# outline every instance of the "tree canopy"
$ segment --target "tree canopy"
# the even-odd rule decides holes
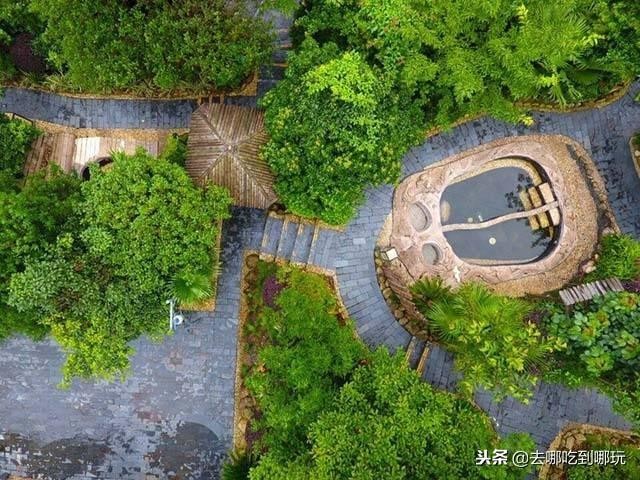
[[[0,222],[14,240],[2,246],[3,289],[8,289],[7,303],[23,318],[49,330],[68,355],[62,374],[67,383],[74,377],[110,379],[125,373],[133,350],[128,342],[144,334],[157,338],[166,332],[168,310],[165,301],[176,294],[175,285],[198,274],[210,278],[217,258],[214,253],[218,232],[218,220],[228,215],[229,194],[215,185],[203,190],[195,186],[180,166],[163,159],[156,159],[140,149],[135,155],[114,154],[114,163],[108,172],[92,165],[90,180],[80,185],[76,177],[59,174],[46,178],[42,174],[32,178],[6,209]]]
[[[237,87],[270,58],[273,38],[270,25],[250,10],[252,3],[247,1],[229,2],[222,0],[184,0],[177,2],[154,0],[125,1],[107,0],[98,2],[83,0],[21,0],[17,6],[0,6],[0,12],[7,10],[8,18],[0,23],[0,43],[10,43],[11,36],[22,31],[28,31],[36,35],[36,45],[46,56],[53,73],[62,74],[56,81],[72,89],[86,91],[102,91],[150,88],[154,90],[197,89],[225,89]]]
[[[266,125],[271,139],[262,153],[277,175],[276,187],[283,201],[294,213],[318,217],[332,224],[345,223],[354,213],[367,186],[397,181],[400,173],[400,159],[428,127],[446,127],[462,117],[484,113],[512,122],[530,123],[531,119],[516,102],[534,100],[560,106],[605,95],[615,85],[630,79],[640,71],[640,51],[638,21],[627,9],[629,2],[612,0],[525,0],[438,1],[426,0],[392,0],[384,2],[349,0],[339,2],[322,0],[304,3],[294,27],[295,46],[284,80],[265,97]]]

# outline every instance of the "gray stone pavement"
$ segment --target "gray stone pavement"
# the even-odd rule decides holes
[[[264,212],[236,208],[233,219],[225,223],[223,246],[223,268],[215,314],[190,315],[186,327],[157,345],[144,340],[137,341],[131,376],[123,383],[77,383],[68,391],[57,390],[62,355],[52,342],[34,343],[19,337],[0,345],[0,473],[45,474],[54,479],[119,478],[145,478],[143,473],[162,478],[216,479],[221,457],[230,444],[241,258],[244,248],[260,248],[265,220]],[[640,107],[631,100],[640,87],[637,82],[626,96],[610,106],[578,113],[535,113],[536,124],[529,129],[486,118],[471,121],[431,138],[409,152],[404,160],[404,175],[411,174],[451,155],[505,136],[535,133],[562,133],[582,143],[591,155],[606,182],[609,198],[622,230],[640,238],[640,185],[626,144],[632,132],[640,130]],[[410,336],[393,318],[378,287],[373,258],[374,243],[390,210],[393,187],[388,185],[370,189],[356,219],[333,242],[335,255],[325,263],[334,265],[343,299],[364,341],[372,347],[385,345],[391,349],[405,348]],[[567,421],[585,421],[617,427],[626,426],[624,420],[613,414],[607,398],[591,390],[567,390],[560,386],[540,384],[529,407],[510,400],[497,404],[485,392],[478,393],[477,402],[495,419],[500,432],[529,431],[543,448]],[[175,122],[169,126],[186,126],[193,104],[107,101],[101,105],[78,99],[59,105],[50,97],[31,98],[10,90],[0,102],[0,109],[75,126],[141,128]],[[453,388],[457,377],[449,354],[438,347],[432,351],[424,378],[441,388]],[[236,98],[233,102],[256,102]]]
[[[631,135],[640,130],[640,105],[632,100],[640,90],[640,83],[636,82],[622,99],[604,108],[568,113],[534,113],[535,124],[529,128],[507,124],[490,118],[483,118],[467,122],[444,133],[432,137],[405,155],[403,177],[409,175],[450,156],[485,143],[504,137],[531,134],[563,134],[581,143],[590,154],[606,184],[609,200],[622,230],[640,239],[640,181],[634,167],[628,145]],[[411,336],[395,321],[380,291],[376,278],[373,254],[376,240],[385,219],[391,209],[393,188],[386,185],[368,190],[365,202],[342,236],[338,239],[334,262],[342,297],[361,337],[371,346],[387,345],[390,349],[405,348]],[[629,427],[628,423],[612,412],[609,398],[590,389],[570,390],[562,386],[543,383],[537,387],[533,398],[528,406],[510,399],[500,403],[493,402],[489,393],[481,392],[477,393],[476,401],[495,421],[500,433],[504,434],[519,431],[530,432],[540,448],[547,447],[560,428],[570,421],[587,422],[618,428]],[[453,367],[453,357],[437,345],[431,352],[424,378],[435,386],[453,390],[458,376]]]
[[[0,346],[0,479],[3,472],[19,474],[44,474],[53,479],[74,478],[137,479],[148,478],[217,479],[221,460],[231,445],[237,326],[242,258],[245,249],[259,247],[265,220],[264,211],[234,208],[233,218],[225,223],[221,256],[224,267],[220,278],[216,310],[213,314],[189,314],[185,326],[159,344],[142,338],[134,343],[136,349],[130,376],[125,382],[106,383],[76,382],[68,391],[56,388],[61,376],[62,353],[52,341],[36,343],[24,338],[13,338]]]

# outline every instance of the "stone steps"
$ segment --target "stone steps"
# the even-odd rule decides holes
[[[405,358],[410,368],[416,370],[420,378],[424,375],[430,351],[430,345],[428,342],[421,340],[417,337],[413,336],[407,346],[405,353]]]
[[[518,193],[525,211],[541,207],[556,201],[549,183],[543,183],[539,185],[531,187]],[[560,224],[560,212],[558,208],[554,208],[536,215],[531,215],[528,219],[530,226],[532,230],[549,229]]]
[[[277,215],[272,213],[267,216],[266,222],[259,252],[264,256],[304,265],[313,265],[325,269],[333,270],[333,254],[334,242],[338,234],[335,230],[323,228],[316,222],[312,223],[301,221],[298,217]]]

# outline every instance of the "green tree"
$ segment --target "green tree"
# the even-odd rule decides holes
[[[400,159],[429,126],[447,127],[460,118],[485,113],[508,121],[529,123],[533,120],[516,104],[522,100],[539,100],[559,105],[595,98],[640,72],[637,19],[624,6],[629,2],[609,0],[526,0],[435,1],[425,0],[393,0],[382,2],[352,0],[338,1],[322,0],[304,3],[294,27],[295,53],[290,56],[285,79],[265,97],[266,126],[271,138],[263,154],[277,175],[277,192],[290,210],[301,215],[318,217],[330,223],[344,223],[353,215],[367,186],[395,182],[400,174]]]
[[[12,275],[23,271],[27,262],[43,258],[47,253],[51,245],[55,244],[57,237],[65,232],[71,232],[77,228],[74,221],[74,213],[79,201],[80,183],[76,175],[66,175],[55,168],[49,172],[41,171],[29,177],[21,190],[16,192],[0,192],[0,269],[0,311],[4,318],[0,328],[0,339],[17,331],[39,337],[46,333],[46,328],[40,324],[38,316],[21,315],[7,304],[8,284]]]
[[[158,10],[149,20],[145,28],[146,45],[145,62],[149,71],[153,73],[153,82],[165,90],[187,85],[199,85],[226,88],[237,86],[261,65],[267,63],[271,54],[272,37],[268,24],[249,14],[245,2],[228,2],[224,0],[183,0],[179,2],[149,1]]]
[[[25,270],[11,277],[9,303],[19,311],[39,316],[68,354],[63,372],[65,384],[76,376],[87,378],[99,377],[110,379],[125,374],[132,350],[128,342],[144,334],[157,338],[166,332],[167,307],[163,302],[174,295],[174,278],[210,273],[215,261],[213,250],[218,234],[217,221],[227,216],[230,199],[227,192],[220,188],[212,186],[204,190],[195,187],[181,167],[153,157],[140,150],[134,155],[116,154],[113,166],[107,173],[93,166],[91,180],[82,184],[82,199],[77,208],[80,228],[78,233],[61,235],[45,257],[27,262]]]
[[[98,2],[83,0],[31,0],[31,7],[45,22],[46,27],[41,39],[49,48],[49,61],[66,79],[72,87],[82,90],[96,91],[133,88],[144,85],[166,90],[184,87],[198,87],[219,89],[236,87],[270,57],[272,41],[269,25],[261,19],[251,15],[245,1],[227,2],[220,0],[190,0],[175,2],[156,0],[143,0],[132,2],[109,0]]]
[[[379,479],[400,480],[431,478],[456,480],[461,479],[523,479],[529,472],[512,467],[476,467],[475,456],[478,450],[498,448],[498,441],[487,417],[470,403],[446,392],[439,392],[421,381],[414,371],[409,370],[401,353],[391,357],[385,350],[377,350],[367,364],[356,369],[351,380],[342,387],[336,399],[311,426],[309,436],[310,450],[301,455],[293,456],[285,463],[268,451],[250,473],[251,480],[301,480],[311,478],[318,480],[335,480],[348,479],[375,480]],[[525,450],[534,448],[531,438],[521,437],[508,439],[510,445],[517,444]]]
[[[526,316],[531,312],[532,306],[525,301],[491,293],[486,286],[475,283],[465,283],[456,292],[442,293],[434,301],[426,301],[419,297],[422,288],[414,287],[413,291],[432,332],[436,334],[445,347],[455,355],[455,367],[463,376],[459,386],[469,398],[479,386],[493,391],[498,399],[509,395],[526,403],[531,395],[531,389],[539,379],[535,371],[544,363],[546,357],[558,347],[557,341],[545,339],[535,325],[526,321]]]
[[[344,224],[351,218],[362,199],[363,190],[367,185],[394,182],[400,174],[400,159],[408,147],[420,138],[422,121],[419,109],[391,92],[392,84],[382,76],[382,72],[368,65],[363,55],[353,52],[340,53],[335,44],[320,47],[313,39],[307,39],[299,53],[290,57],[286,77],[263,101],[266,111],[265,123],[271,138],[261,153],[277,174],[276,188],[281,198],[291,211],[301,215],[321,218],[331,224]]]

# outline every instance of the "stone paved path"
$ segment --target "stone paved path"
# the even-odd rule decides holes
[[[52,478],[90,479],[88,472],[104,478],[141,478],[140,470],[166,479],[173,472],[184,478],[216,478],[221,455],[230,444],[241,257],[244,248],[260,249],[265,222],[264,212],[236,208],[233,219],[225,224],[223,247],[224,268],[220,281],[217,309],[213,315],[192,315],[184,329],[157,345],[139,339],[131,377],[122,384],[77,384],[67,391],[56,390],[62,356],[51,342],[36,344],[18,337],[0,345],[0,444],[14,447],[0,454],[0,473],[49,472]],[[636,83],[624,98],[605,108],[573,113],[536,113],[536,124],[532,128],[517,127],[487,118],[472,121],[433,137],[404,157],[404,175],[409,175],[451,155],[506,136],[536,133],[562,133],[580,142],[590,152],[607,185],[608,196],[622,230],[640,238],[640,185],[626,144],[631,134],[640,129],[640,106],[631,101],[640,88]],[[405,348],[411,338],[392,316],[378,288],[372,251],[383,223],[391,208],[392,186],[383,186],[367,191],[366,200],[353,222],[333,240],[334,255],[323,263],[335,266],[342,296],[362,338],[371,346],[385,345],[392,349]],[[99,101],[57,99],[53,96],[9,90],[0,103],[0,110],[74,126],[137,128],[187,125],[193,102]],[[496,405],[487,393],[479,392],[476,401],[495,418],[500,432],[529,431],[540,446],[544,447],[567,421],[585,421],[617,427],[626,427],[625,421],[612,413],[608,398],[589,390],[570,391],[560,386],[540,384],[529,407],[509,400]],[[454,389],[457,376],[452,367],[452,356],[440,348],[432,352],[424,377],[438,387]],[[232,102],[254,104],[255,98],[235,98]],[[262,91],[275,83],[275,79],[261,87]]]
[[[403,178],[450,156],[482,144],[508,136],[542,133],[566,135],[581,143],[591,155],[606,184],[609,200],[622,230],[640,239],[640,180],[634,168],[628,145],[631,135],[640,130],[640,105],[632,100],[640,90],[638,81],[621,100],[604,108],[571,113],[538,113],[534,115],[536,122],[532,128],[518,127],[488,118],[483,118],[465,123],[445,133],[434,136],[412,150],[404,159]],[[377,282],[372,252],[382,225],[391,208],[393,190],[390,185],[368,190],[365,203],[338,242],[334,262],[342,296],[362,338],[371,346],[386,345],[392,349],[405,348],[410,338],[409,334],[395,321],[382,296]],[[570,421],[587,422],[618,428],[629,426],[624,420],[612,412],[609,398],[588,389],[570,390],[558,385],[541,384],[535,391],[534,397],[529,406],[510,400],[496,404],[487,393],[480,392],[475,399],[495,420],[501,433],[523,431],[530,432],[540,447],[546,447],[561,427]],[[431,351],[424,378],[440,388],[454,389],[458,377],[453,368],[453,357],[439,347]]]
[[[219,292],[215,314],[190,314],[184,327],[158,344],[142,339],[135,342],[136,354],[133,358],[131,376],[123,383],[100,383],[76,382],[68,391],[55,388],[61,377],[62,354],[53,342],[34,343],[24,338],[13,338],[0,347],[0,479],[3,472],[17,473],[46,474],[55,479],[89,479],[94,475],[110,479],[144,479],[140,472],[157,475],[148,478],[168,479],[174,472],[182,479],[217,479],[220,461],[231,444],[237,325],[242,256],[245,249],[259,247],[265,219],[263,211],[235,208],[232,220],[225,222],[222,255],[224,267],[219,283]]]

